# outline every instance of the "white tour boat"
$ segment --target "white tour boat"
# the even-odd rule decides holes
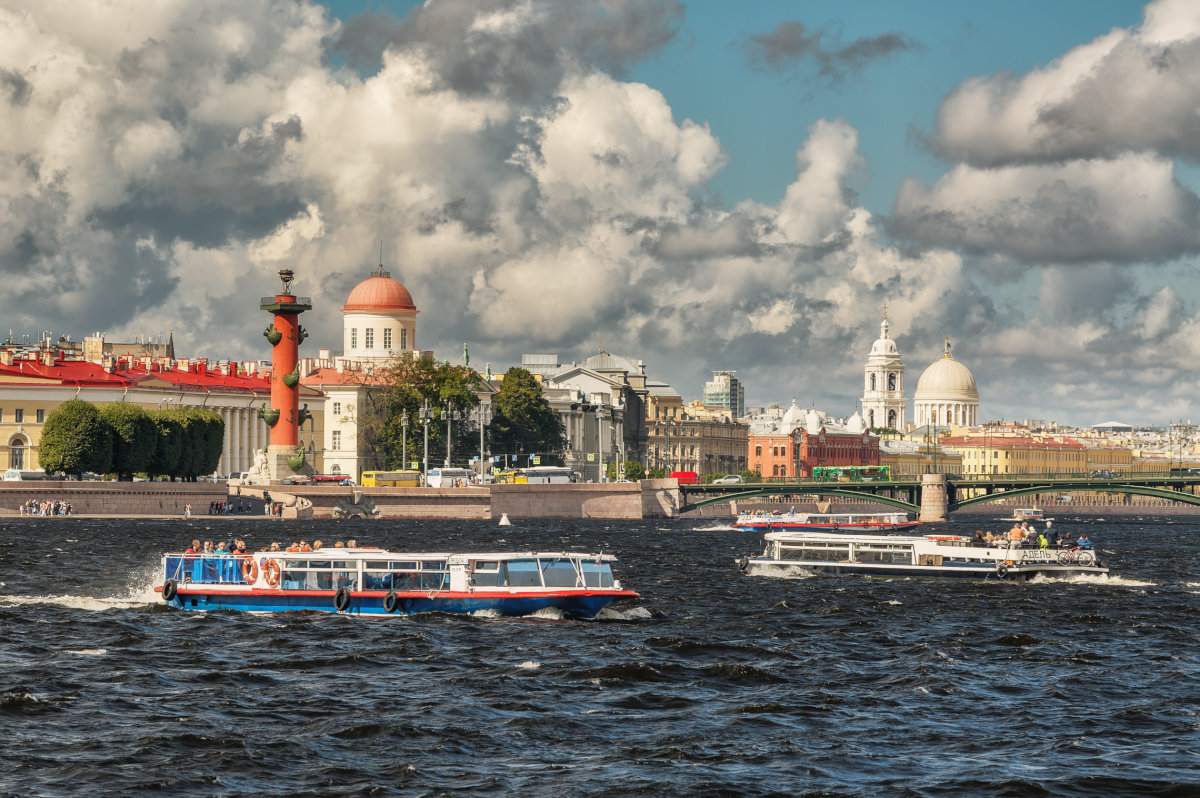
[[[873,513],[796,513],[792,511],[785,513],[772,513],[756,511],[741,513],[733,524],[734,528],[759,531],[780,530],[834,531],[857,532],[887,532],[904,530],[919,526],[921,522],[909,520],[905,512]]]
[[[162,561],[163,584],[156,588],[170,606],[188,610],[236,610],[256,612],[311,610],[367,615],[492,611],[505,616],[527,615],[553,607],[572,617],[592,618],[611,603],[639,598],[636,592],[624,589],[612,572],[613,555],[571,552],[437,553],[402,553],[373,548],[338,549],[301,552],[262,552],[251,555],[166,554]]]
[[[1025,522],[1038,521],[1052,521],[1052,518],[1046,518],[1042,509],[1034,507],[1032,508],[1014,508],[1011,515],[997,520],[1003,521]]]
[[[1005,542],[988,546],[975,544],[970,538],[951,535],[912,536],[836,534],[780,531],[765,533],[766,546],[762,556],[741,559],[737,562],[743,571],[760,574],[784,572],[798,568],[820,574],[840,575],[851,574],[887,577],[921,577],[1026,580],[1036,575],[1065,576],[1080,574],[1108,574],[1108,568],[1102,565],[1092,549],[1042,549]]]

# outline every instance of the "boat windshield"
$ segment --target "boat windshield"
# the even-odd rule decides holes
[[[243,555],[227,555],[186,554],[166,556],[165,560],[164,579],[172,579],[176,581],[201,584],[247,584],[242,572],[242,563],[248,558]]]

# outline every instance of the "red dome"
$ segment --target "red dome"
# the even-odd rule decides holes
[[[385,274],[375,274],[358,284],[351,292],[342,311],[415,311],[416,309],[411,296],[407,289],[398,281]]]

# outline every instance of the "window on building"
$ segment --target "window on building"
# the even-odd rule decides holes
[[[357,328],[351,328],[350,335],[350,349],[357,349]]]
[[[392,328],[385,328],[383,331],[383,348],[389,350],[392,348]]]
[[[888,373],[888,390],[892,391],[896,390],[896,373]]]
[[[399,348],[402,350],[406,350],[409,348],[406,328],[401,328],[400,333],[400,344]]]
[[[10,450],[11,454],[10,456],[11,468],[16,469],[23,469],[25,466],[25,449],[23,445],[23,441],[18,440],[13,442]]]
[[[42,424],[45,420],[45,409],[36,409],[36,423]]]
[[[337,430],[331,431],[331,446],[334,451],[339,451],[341,448],[341,431]]]
[[[762,448],[761,443],[760,445],[756,445],[755,450],[755,456],[757,457],[761,457],[762,453]]]
[[[14,414],[15,422],[19,424],[23,422],[24,418],[24,413],[23,409],[15,409]]]
[[[371,349],[374,345],[374,328],[366,328],[364,332],[364,348]]]
[[[341,402],[332,402],[332,414],[336,416],[341,414]]]

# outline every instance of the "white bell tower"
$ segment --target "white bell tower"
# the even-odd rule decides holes
[[[906,429],[906,410],[907,402],[904,394],[903,379],[904,368],[895,342],[890,338],[886,304],[884,305],[879,339],[875,341],[865,367],[864,380],[864,393],[861,401],[863,421],[868,428],[888,427],[901,431]]]

